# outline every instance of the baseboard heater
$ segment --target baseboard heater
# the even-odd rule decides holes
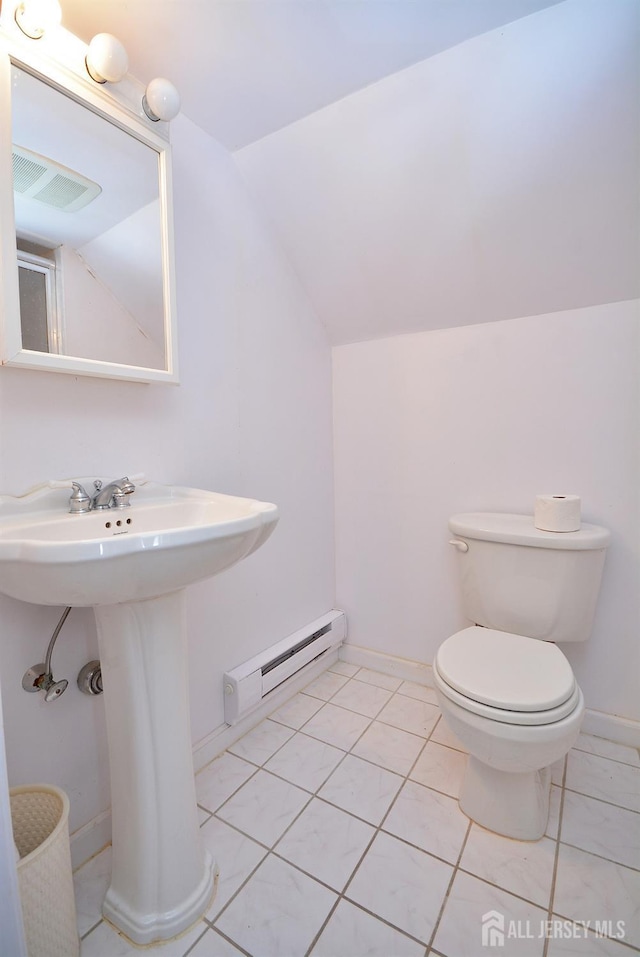
[[[306,665],[340,645],[346,636],[346,615],[338,610],[333,610],[243,664],[224,674],[225,721],[232,725],[254,708],[269,694],[298,672]]]

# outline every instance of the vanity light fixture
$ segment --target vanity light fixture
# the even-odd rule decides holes
[[[92,38],[85,59],[86,69],[92,79],[101,84],[108,82],[114,83],[119,81],[127,74],[129,65],[127,53],[122,43],[113,35],[106,33],[100,33]]]
[[[177,89],[170,81],[164,78],[154,78],[147,86],[142,101],[143,109],[147,117],[154,122],[172,120],[178,113],[180,109],[180,97]]]
[[[40,39],[47,31],[61,23],[62,13],[58,0],[23,0],[15,9],[14,17],[18,26],[25,35],[33,39]]]

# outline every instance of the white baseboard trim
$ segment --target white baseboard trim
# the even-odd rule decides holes
[[[74,871],[98,853],[111,842],[111,810],[107,809],[96,816],[91,820],[70,835],[70,844],[72,868]]]
[[[431,665],[406,659],[352,644],[347,641],[339,649],[339,659],[348,663],[361,666],[412,682],[430,687],[434,686]]]
[[[434,686],[432,669],[430,665],[401,658],[367,648],[351,644],[347,640],[339,650],[339,658],[344,661],[431,687]],[[582,731],[589,734],[636,748],[640,747],[640,722],[619,716],[593,710],[587,708],[583,722]]]
[[[595,736],[605,738],[614,742],[640,749],[640,722],[614,715],[587,709],[583,720],[582,731]]]

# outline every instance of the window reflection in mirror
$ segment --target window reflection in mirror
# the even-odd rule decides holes
[[[17,252],[20,312],[23,348],[33,351],[59,353],[62,339],[60,325],[61,271],[58,267],[57,249],[42,245],[17,237]]]
[[[162,227],[159,188],[159,162],[156,150],[24,70],[12,66],[12,125],[14,190],[22,339],[23,349],[158,369],[166,368],[164,324]]]

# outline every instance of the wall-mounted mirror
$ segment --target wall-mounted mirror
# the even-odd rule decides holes
[[[115,102],[92,102],[83,95],[83,85],[61,75],[46,75],[3,49],[0,71],[0,174],[0,211],[2,215],[3,363],[30,368],[144,381],[177,381],[174,291],[170,195],[169,144]]]

